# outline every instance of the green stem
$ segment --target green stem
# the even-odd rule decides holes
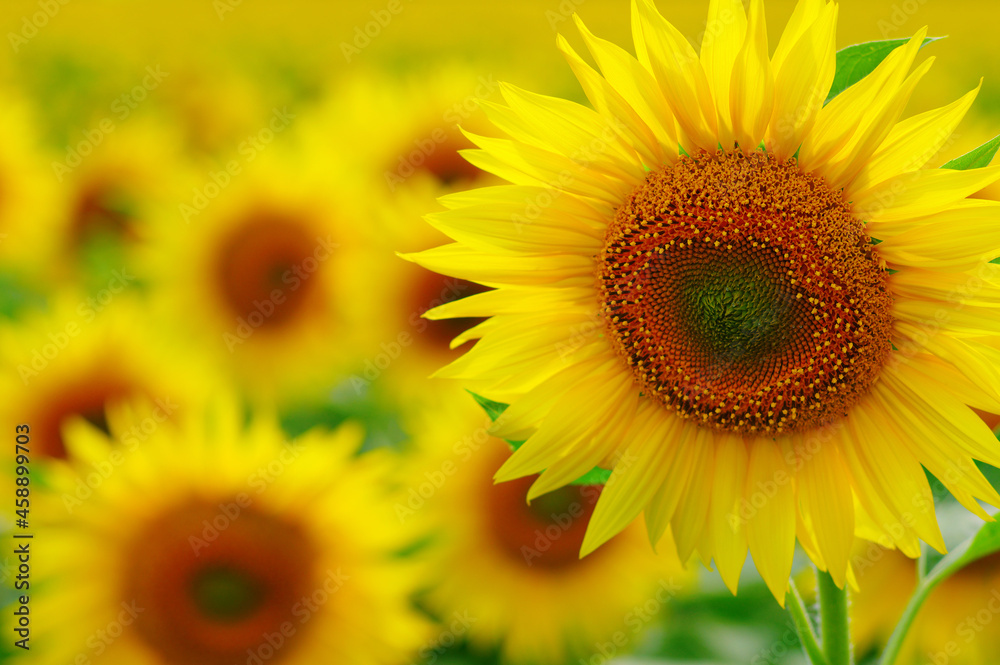
[[[812,665],[829,665],[818,642],[801,596],[793,580],[790,580],[790,592],[786,598],[786,603],[800,641]]]
[[[816,570],[821,612],[821,633],[824,653],[829,665],[853,665],[853,658],[849,627],[847,588],[840,589],[828,573]]]
[[[882,665],[893,665],[899,656],[906,637],[923,604],[933,589],[943,580],[946,575],[937,576],[933,579],[927,580],[928,554],[927,546],[922,544],[921,555],[917,565],[918,575],[918,584],[892,634],[879,662]]]
[[[899,655],[908,632],[918,613],[927,597],[936,585],[918,585],[895,629],[892,634],[880,661],[880,665],[894,665]]]

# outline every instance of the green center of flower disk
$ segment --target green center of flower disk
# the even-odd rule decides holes
[[[821,177],[800,171],[794,159],[782,163],[769,154],[734,151],[683,157],[675,164],[650,173],[621,206],[610,226],[599,258],[598,286],[612,343],[631,368],[644,393],[684,416],[715,428],[738,433],[772,435],[823,426],[838,419],[871,388],[891,350],[891,300],[885,272],[862,222],[853,215],[841,192],[832,190]]]
[[[223,566],[210,566],[196,573],[191,585],[191,593],[195,605],[203,615],[210,619],[225,622],[237,622],[253,615],[261,606],[266,596],[266,591],[258,580],[242,570]]]

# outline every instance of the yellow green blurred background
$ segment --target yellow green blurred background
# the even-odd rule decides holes
[[[2,427],[28,421],[36,435],[33,466],[39,496],[73,470],[64,427],[81,416],[97,430],[113,431],[105,407],[138,398],[164,399],[195,420],[221,395],[235,400],[248,418],[272,418],[287,439],[345,427],[358,433],[357,456],[386,453],[388,470],[374,482],[384,489],[388,520],[407,541],[387,554],[400,560],[400,596],[423,627],[393,655],[372,655],[372,663],[803,663],[791,624],[749,566],[738,598],[698,563],[685,571],[630,532],[587,562],[565,555],[592,500],[576,489],[527,508],[515,491],[492,489],[490,477],[503,458],[504,444],[486,435],[487,417],[462,387],[427,377],[456,354],[448,342],[475,322],[429,322],[419,316],[429,308],[476,292],[481,287],[426,273],[395,254],[430,248],[444,240],[420,219],[446,194],[499,182],[465,163],[456,151],[469,146],[457,126],[490,135],[476,100],[500,100],[499,82],[586,102],[555,44],[557,32],[585,53],[571,17],[575,11],[596,34],[632,49],[626,0],[517,0],[477,3],[454,0],[175,0],[6,0],[0,9],[0,334]],[[995,38],[1000,9],[994,0],[846,0],[840,4],[838,45],[910,36],[924,25],[944,39],[924,49],[938,60],[913,97],[908,115],[948,103],[985,81],[973,110],[937,163],[962,154],[997,134],[1000,126],[1000,49]],[[696,45],[705,27],[706,2],[659,1],[660,10]],[[889,585],[884,594],[897,596],[863,625],[869,647],[884,639],[877,624],[901,609],[902,592]],[[766,1],[772,48],[794,5],[793,0]],[[35,508],[34,518],[57,531],[72,520],[55,500]],[[38,617],[36,643],[59,639],[59,621]],[[49,662],[15,648],[6,628],[0,652],[21,662]],[[353,612],[371,612],[365,630],[384,630],[378,613],[359,605]],[[59,598],[56,584],[42,585],[36,593]],[[105,661],[88,645],[80,651],[97,664]],[[336,662],[317,650],[307,662]],[[554,522],[559,538],[544,537]]]

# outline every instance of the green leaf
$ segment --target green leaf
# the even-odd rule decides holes
[[[842,92],[862,79],[874,70],[893,50],[907,43],[909,39],[902,39],[866,42],[846,47],[836,53],[836,73],[831,89],[825,103],[829,102]],[[924,41],[921,48],[944,37],[931,38],[927,37]]]
[[[1000,135],[965,154],[948,162],[941,167],[942,169],[965,170],[985,167],[990,165],[995,155],[1000,147]]]
[[[611,475],[611,470],[596,467],[583,476],[574,481],[570,484],[577,485],[602,485],[607,483]]]
[[[1000,522],[990,522],[983,525],[976,534],[955,548],[935,565],[928,575],[925,583],[938,584],[955,572],[981,558],[1000,551]]]
[[[467,391],[479,405],[487,414],[490,419],[495,422],[500,415],[506,410],[509,405],[493,401],[476,394],[471,391]]]
[[[977,533],[953,549],[939,561],[919,582],[898,624],[891,637],[880,662],[890,665],[895,663],[907,633],[923,604],[930,595],[931,591],[953,574],[977,560],[1000,551],[1000,523],[996,522],[984,523]]]
[[[509,405],[494,401],[476,394],[472,391],[468,391],[473,398],[484,410],[490,419],[495,422],[500,415],[507,409]],[[596,467],[570,484],[575,485],[588,485],[605,484],[611,475],[611,471],[600,467]],[[507,442],[515,451],[525,442],[521,441],[508,441]]]

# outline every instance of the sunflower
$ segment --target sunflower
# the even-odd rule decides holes
[[[52,164],[59,187],[56,208],[46,221],[44,232],[56,244],[53,271],[67,278],[75,277],[80,269],[102,272],[109,261],[120,261],[125,253],[148,235],[152,211],[172,204],[181,192],[186,193],[190,171],[176,147],[182,142],[172,129],[148,117],[128,117],[124,121],[106,118],[66,150],[53,156]]]
[[[137,263],[136,272],[149,281],[158,314],[177,325],[190,342],[204,348],[220,368],[255,399],[289,398],[321,391],[344,377],[358,358],[374,355],[371,349],[388,337],[377,330],[375,313],[386,281],[376,270],[369,274],[371,250],[364,240],[365,218],[336,177],[339,165],[313,152],[292,154],[278,130],[291,117],[276,121],[270,143],[249,144],[224,167],[206,172],[205,179],[177,204],[156,219],[147,251]]]
[[[695,551],[711,559],[734,592],[748,550],[772,592],[783,603],[796,542],[842,587],[857,524],[883,534],[909,556],[918,556],[920,539],[943,550],[924,466],[970,510],[988,520],[975,498],[1000,501],[973,461],[1000,462],[997,441],[970,407],[992,411],[1000,398],[997,350],[977,339],[997,336],[998,268],[988,263],[1000,253],[999,204],[967,197],[1000,178],[1000,166],[961,171],[922,168],[944,144],[976,96],[976,89],[950,105],[899,121],[907,100],[932,61],[910,70],[927,31],[921,30],[862,79],[825,104],[834,77],[837,4],[820,0],[800,0],[773,54],[769,56],[762,0],[751,2],[748,18],[737,0],[714,0],[700,55],[648,0],[631,4],[636,58],[578,25],[601,74],[586,64],[560,36],[559,44],[595,109],[503,85],[505,105],[483,103],[488,115],[511,139],[470,138],[479,145],[466,158],[513,183],[445,197],[446,212],[429,216],[429,222],[458,242],[407,257],[428,268],[498,288],[433,310],[429,318],[492,317],[464,336],[480,340],[470,352],[438,372],[511,407],[495,435],[525,441],[496,474],[502,482],[537,474],[530,496],[549,492],[615,457],[636,462],[617,466],[596,507],[580,553],[589,554],[644,512],[653,542],[671,529],[683,560]]]
[[[308,434],[287,445],[274,417],[260,416],[248,425],[234,400],[157,428],[139,448],[120,458],[112,472],[89,486],[93,495],[66,505],[71,513],[56,505],[94,467],[112,460],[111,440],[126,433],[128,423],[150,415],[152,404],[119,403],[109,411],[110,438],[79,418],[66,426],[67,441],[77,465],[56,467],[51,488],[32,502],[46,509],[38,535],[47,544],[33,553],[33,638],[31,662],[45,665],[99,657],[104,662],[157,665],[255,663],[402,663],[428,633],[428,625],[412,609],[407,595],[413,584],[412,570],[393,553],[407,542],[393,519],[384,481],[390,459],[378,453],[354,458],[361,434],[354,429]]]
[[[475,146],[460,130],[459,125],[484,130],[489,126],[479,102],[484,99],[499,99],[499,84],[491,76],[483,76],[465,67],[450,66],[429,74],[393,77],[372,69],[364,69],[337,82],[312,114],[303,120],[306,131],[317,140],[344,146],[344,160],[351,162],[347,174],[365,187],[378,192],[390,200],[414,198],[426,201],[446,192],[494,181],[493,177],[462,158],[458,151]],[[389,111],[400,108],[408,109],[404,114]]]
[[[601,652],[606,659],[626,649],[685,586],[687,576],[668,543],[662,556],[652,553],[640,528],[628,528],[590,557],[581,560],[577,553],[601,486],[568,486],[527,504],[523,499],[531,479],[494,486],[491,478],[494,469],[507,455],[507,445],[487,435],[485,417],[474,418],[452,406],[443,425],[440,411],[434,423],[419,430],[420,452],[408,475],[405,494],[395,508],[402,524],[421,524],[434,535],[426,555],[430,568],[439,572],[431,577],[425,603],[451,632],[424,646],[423,653],[438,655],[453,642],[465,639],[478,650],[499,649],[505,661],[523,663],[565,663]]]
[[[436,397],[437,390],[428,390],[425,378],[436,368],[458,356],[449,346],[451,340],[477,322],[476,318],[429,322],[420,315],[437,305],[487,290],[477,283],[445,276],[396,259],[392,250],[421,251],[445,242],[448,237],[418,221],[439,195],[498,181],[495,177],[479,169],[461,157],[459,150],[474,147],[457,126],[486,127],[486,120],[478,104],[478,97],[499,97],[498,84],[488,76],[478,76],[466,68],[450,67],[429,75],[394,77],[366,69],[339,82],[318,109],[302,119],[305,145],[343,145],[341,160],[347,165],[344,177],[353,186],[372,193],[366,224],[374,252],[365,272],[378,275],[393,288],[386,290],[377,314],[386,336],[378,340],[381,346],[352,377],[352,385],[380,390],[412,406],[415,397]],[[384,113],[373,120],[370,115],[378,109],[407,108],[406,114]]]
[[[60,430],[72,417],[83,417],[99,428],[107,428],[105,406],[112,401],[145,397],[157,407],[155,423],[163,421],[204,401],[218,381],[206,371],[196,352],[180,348],[169,335],[144,323],[149,313],[133,294],[125,292],[135,276],[125,270],[112,273],[106,288],[92,295],[64,293],[54,302],[49,312],[32,312],[17,322],[9,322],[0,327],[2,370],[0,377],[0,412],[7,422],[27,422],[32,428],[35,455],[65,459],[68,450]],[[120,441],[131,448],[144,438],[143,428],[153,424],[133,423],[137,428]]]

